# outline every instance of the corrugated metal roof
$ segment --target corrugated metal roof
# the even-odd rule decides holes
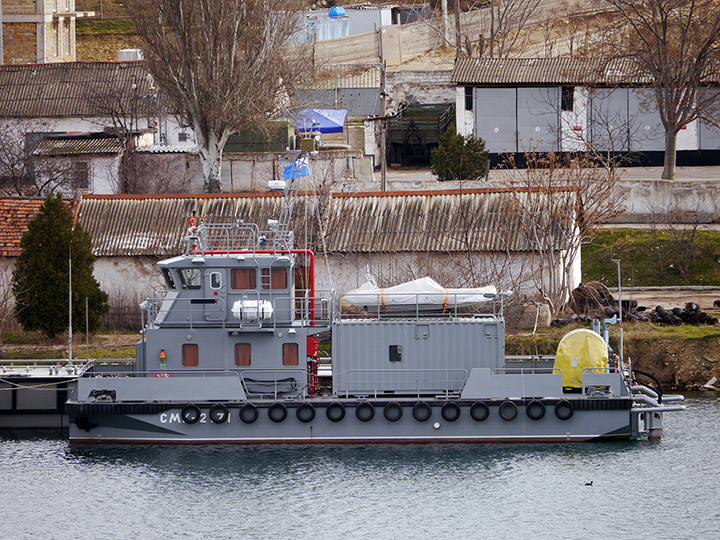
[[[616,59],[612,60],[583,58],[457,58],[450,81],[460,84],[493,85],[578,85],[588,84],[596,85],[647,84],[651,81],[649,77],[640,73],[634,61],[630,59]]]
[[[197,152],[198,148],[196,144],[179,144],[177,145],[150,145],[138,146],[136,149],[137,152],[158,154],[163,153],[190,153]]]
[[[33,152],[34,155],[49,156],[59,156],[92,154],[119,154],[122,150],[122,146],[116,137],[104,135],[86,135],[84,136],[50,137],[41,139]]]
[[[339,194],[332,197],[323,220],[325,232],[324,245],[328,252],[344,253],[359,252],[413,252],[528,251],[531,245],[524,233],[522,212],[517,209],[517,199],[507,191],[469,190],[448,192],[368,194]],[[77,221],[92,235],[94,253],[98,256],[171,256],[183,252],[182,238],[186,233],[188,219],[194,210],[208,222],[231,223],[238,219],[258,224],[262,230],[267,219],[278,217],[280,198],[272,194],[239,194],[235,195],[117,196],[86,196],[81,200]],[[292,227],[297,237],[296,245],[303,246],[308,222],[316,217],[313,196],[300,196],[296,203]],[[574,198],[566,192],[557,196],[564,197],[568,205],[574,204]]]
[[[131,100],[152,93],[145,62],[74,62],[62,63],[19,65],[0,65],[0,117],[25,118],[35,118],[77,116],[108,116],[108,96],[121,97],[123,110],[131,110]]]

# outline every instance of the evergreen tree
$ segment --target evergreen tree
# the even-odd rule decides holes
[[[447,128],[440,140],[439,145],[431,151],[432,172],[442,181],[452,181],[477,180],[485,175],[487,168],[488,153],[485,148],[484,141],[471,135],[465,136],[457,133],[454,124]]]
[[[101,315],[108,311],[107,294],[102,291],[93,276],[94,258],[90,236],[78,225],[73,226],[72,215],[59,195],[55,197],[48,196],[39,213],[29,224],[28,229],[21,239],[22,252],[17,262],[13,278],[13,289],[16,299],[15,314],[25,330],[41,329],[48,337],[55,337],[67,328],[68,316],[68,256],[72,258],[72,319],[84,327],[85,313],[85,299],[88,298],[89,327],[92,331],[98,326]]]

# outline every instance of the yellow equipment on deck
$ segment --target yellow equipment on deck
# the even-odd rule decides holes
[[[577,329],[564,336],[560,342],[555,357],[554,368],[562,371],[563,381],[563,387],[581,388],[583,370],[589,370],[596,373],[603,373],[608,364],[608,349],[602,337],[595,332],[587,329]]]

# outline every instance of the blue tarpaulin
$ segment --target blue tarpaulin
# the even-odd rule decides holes
[[[285,180],[289,180],[292,178],[297,178],[305,176],[309,176],[309,170],[308,163],[306,157],[301,159],[297,160],[294,164],[284,167],[283,172],[283,176]]]
[[[318,131],[322,134],[343,132],[344,125],[347,117],[347,110],[341,109],[306,109],[300,111],[294,123],[296,130],[300,133],[314,131]]]

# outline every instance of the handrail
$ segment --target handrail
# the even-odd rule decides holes
[[[394,392],[398,391],[411,393],[415,393],[418,397],[427,391],[442,392],[448,395],[459,391],[467,379],[469,373],[467,369],[457,368],[420,368],[416,369],[362,369],[348,370],[337,374],[339,388],[345,387],[344,393],[347,398],[350,394],[349,385],[363,385],[374,384],[374,387],[367,386],[352,393],[371,394],[376,397],[385,391],[378,387],[378,374],[384,374],[388,373],[405,375],[406,374],[415,374],[416,378],[405,381],[391,381],[396,385],[407,382],[415,382],[415,388],[398,389],[393,387]],[[429,373],[445,373],[445,386],[436,390],[427,387],[443,381],[439,380],[420,380],[420,376]],[[364,373],[372,374],[375,378],[354,380],[349,376]],[[451,384],[450,373],[457,373],[462,376],[452,380],[452,388]]]
[[[307,397],[307,391],[308,387],[306,370],[300,368],[280,369],[266,369],[258,368],[256,369],[241,370],[238,374],[240,381],[247,396],[272,396],[275,400],[282,395],[299,395],[303,398]],[[274,377],[270,379],[257,379],[251,377],[253,376],[261,376],[268,373]],[[254,387],[262,388],[271,384],[267,391],[254,391],[250,389]],[[282,390],[287,387],[289,390]]]

